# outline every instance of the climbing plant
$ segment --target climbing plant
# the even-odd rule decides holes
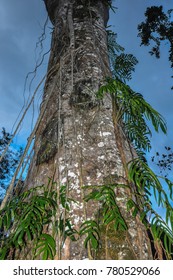
[[[33,245],[31,255],[30,257],[34,259],[38,257],[44,259],[54,259],[55,255],[60,251],[63,246],[67,236],[68,236],[73,240],[75,240],[76,229],[75,231],[69,219],[65,216],[65,212],[68,212],[70,208],[69,205],[70,201],[69,197],[65,197],[66,187],[64,186],[61,187],[58,195],[55,189],[55,183],[50,180],[49,181],[48,185],[35,187],[28,190],[24,191],[18,196],[13,197],[8,203],[0,212],[0,229],[1,227],[0,236],[0,259],[13,258],[14,253],[23,251],[23,255],[25,258],[25,245],[29,244]],[[60,247],[56,249],[55,236],[58,235],[60,239],[59,241]],[[52,235],[48,234],[46,229],[51,224],[52,228]],[[59,205],[57,202],[58,199]]]
[[[1,211],[0,225],[1,229],[1,260],[13,255],[16,250],[22,250],[25,244],[32,241],[34,244],[32,256],[35,258],[40,257],[43,259],[53,259],[57,253],[55,241],[55,237],[58,233],[60,244],[59,250],[61,250],[68,235],[74,241],[85,235],[84,246],[88,247],[89,244],[93,250],[97,250],[100,244],[100,226],[112,223],[115,231],[119,230],[126,231],[128,227],[124,218],[120,211],[116,199],[115,188],[129,188],[137,199],[128,198],[127,203],[127,211],[130,211],[135,218],[138,214],[143,223],[152,234],[156,250],[158,250],[158,243],[167,259],[172,259],[173,227],[173,209],[171,201],[173,201],[172,189],[173,185],[166,177],[165,182],[168,184],[169,194],[165,192],[158,178],[148,166],[141,156],[140,151],[145,151],[151,149],[149,136],[151,132],[146,122],[146,118],[151,121],[156,131],[161,130],[166,134],[166,125],[161,115],[150,106],[139,93],[135,93],[131,88],[119,80],[109,79],[100,89],[97,94],[99,98],[103,98],[104,94],[109,93],[116,100],[118,107],[116,114],[117,121],[121,120],[126,129],[127,136],[134,144],[136,149],[139,153],[139,158],[136,158],[128,164],[128,184],[120,184],[86,187],[92,190],[84,199],[86,203],[89,201],[99,201],[102,205],[102,219],[99,223],[95,220],[88,220],[83,222],[79,231],[76,231],[70,221],[70,215],[64,216],[64,212],[69,212],[71,200],[66,196],[66,186],[61,186],[59,193],[56,190],[56,183],[49,181],[48,186],[40,186],[23,192],[19,196],[13,197]],[[166,208],[166,221],[153,210],[151,202],[151,194],[153,194],[157,205]],[[52,235],[46,233],[46,227],[52,222]],[[132,185],[136,186],[132,192]]]
[[[129,54],[125,53],[125,49],[120,45],[118,44],[117,39],[117,34],[110,29],[111,26],[108,26],[107,28],[108,48],[109,58],[112,76],[112,77],[122,81],[123,82],[125,82],[131,79],[132,77],[132,72],[136,71],[135,70],[135,67],[138,62],[137,58],[132,54]]]
[[[109,93],[112,97],[115,102],[116,102],[118,110],[117,109],[116,115],[117,123],[120,119],[124,126],[127,135],[129,139],[134,145],[135,148],[139,155],[143,152],[151,150],[150,137],[152,134],[148,124],[147,124],[146,120],[150,120],[156,132],[158,132],[159,128],[166,134],[166,124],[164,120],[161,116],[143,97],[140,93],[135,92],[127,85],[118,79],[107,78],[105,85],[101,86],[97,94],[98,98],[103,98],[105,93]]]
[[[130,190],[126,194],[127,199],[124,208],[132,217],[140,219],[150,233],[154,244],[155,252],[154,258],[163,258],[172,259],[173,230],[172,183],[167,178],[164,182],[168,185],[169,195],[165,192],[159,179],[148,166],[145,159],[145,152],[150,150],[151,146],[150,142],[151,130],[146,121],[150,121],[156,131],[162,130],[166,134],[166,125],[161,115],[148,104],[141,94],[137,93],[130,88],[126,83],[131,78],[131,74],[137,62],[136,58],[133,55],[124,53],[124,49],[116,43],[116,36],[113,32],[108,32],[108,44],[112,73],[112,77],[107,78],[96,94],[99,101],[104,102],[103,98],[108,94],[112,101],[113,109],[114,128],[123,127],[127,137],[129,144],[132,143],[137,152],[132,160],[128,164],[122,160],[126,174],[126,180],[124,184],[119,183],[114,180],[113,184],[108,183],[98,186],[83,186],[83,189],[89,191],[83,198],[83,203],[97,202],[100,206],[100,216],[96,220],[94,216],[89,220],[87,219],[83,221],[78,231],[74,228],[70,211],[73,204],[78,202],[68,197],[68,188],[64,185],[62,186],[50,179],[48,185],[39,186],[22,191],[18,196],[8,197],[7,202],[0,212],[0,225],[1,229],[0,236],[1,241],[0,254],[0,259],[10,259],[17,258],[18,252],[25,260],[25,247],[27,247],[27,257],[29,249],[31,258],[36,259],[61,259],[61,251],[68,237],[74,242],[81,239],[90,253],[89,258],[94,258],[95,254],[101,245],[101,227],[111,225],[114,231],[128,232],[128,224],[119,206],[118,198],[116,194],[118,189]],[[166,218],[165,220],[155,212],[152,206],[151,199],[152,194],[158,206],[164,207],[166,211]],[[103,1],[109,5],[112,1]],[[36,134],[34,130],[32,137]],[[57,71],[56,66],[53,71]]]
[[[165,134],[167,130],[165,121],[159,113],[148,104],[141,94],[135,92],[127,85],[117,78],[117,79],[108,78],[103,86],[99,90],[97,94],[98,98],[103,98],[104,94],[110,94],[117,107],[116,115],[117,123],[122,124],[129,140],[133,144],[138,155],[139,156],[128,163],[128,184],[125,186],[131,188],[133,194],[133,186],[135,186],[134,196],[136,196],[136,200],[129,198],[127,201],[127,210],[132,210],[132,214],[135,218],[138,215],[147,228],[147,229],[151,231],[158,257],[162,258],[164,256],[169,259],[172,258],[173,250],[172,246],[173,242],[173,199],[172,195],[173,189],[173,183],[166,178],[158,176],[151,170],[146,161],[145,156],[145,152],[151,149],[150,139],[151,135],[151,131],[146,120],[150,121],[152,123],[154,130],[158,132],[160,128]],[[158,207],[163,207],[165,209],[166,215],[165,219],[155,212],[152,206],[151,199],[151,195],[154,195],[155,201]],[[164,180],[168,187],[168,191],[166,192],[161,184],[160,179]],[[162,256],[159,255],[158,243],[161,249]],[[118,186],[114,186],[115,189]]]

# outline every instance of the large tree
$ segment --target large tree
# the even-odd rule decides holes
[[[108,95],[101,103],[97,98],[95,94],[106,76],[110,76],[110,69],[108,56],[106,26],[109,16],[108,1],[94,1],[46,0],[45,2],[49,17],[54,27],[52,37],[51,52],[48,69],[49,73],[46,83],[41,112],[45,112],[36,134],[35,147],[35,154],[29,172],[26,185],[32,187],[43,183],[47,183],[48,177],[53,177],[57,184],[57,190],[62,185],[67,185],[69,194],[72,199],[77,200],[78,204],[72,206],[70,214],[77,230],[85,219],[98,217],[99,205],[91,203],[86,204],[83,199],[86,193],[82,186],[101,186],[105,184],[126,183],[127,177],[125,165],[133,156],[133,152],[120,127],[112,117],[113,113],[112,100]],[[124,215],[128,225],[128,232],[121,238],[110,229],[103,230],[102,243],[104,249],[97,258],[104,259],[150,259],[151,255],[149,241],[144,227],[138,218],[134,219],[124,210],[127,195],[123,188],[118,191],[119,206]],[[88,254],[80,240],[73,243],[67,238],[61,258],[76,259],[88,258]],[[106,252],[105,233],[109,239],[108,252]]]
[[[67,259],[153,259],[150,243],[151,233],[148,237],[149,224],[146,219],[147,211],[143,212],[143,202],[150,210],[150,202],[143,197],[146,185],[150,188],[147,175],[151,178],[151,186],[155,187],[155,176],[149,172],[145,164],[135,160],[137,154],[129,140],[130,138],[138,148],[150,148],[147,136],[150,132],[143,119],[143,113],[151,119],[157,131],[160,125],[164,131],[164,124],[157,113],[144,100],[140,94],[135,93],[120,80],[120,75],[113,81],[108,53],[108,44],[106,27],[109,16],[109,7],[112,1],[104,0],[74,0],[44,0],[49,17],[53,25],[51,51],[40,114],[33,135],[35,135],[34,154],[25,184],[25,189],[29,189],[27,200],[24,194],[24,199],[16,213],[26,213],[21,216],[22,223],[13,234],[13,246],[18,242],[21,252],[10,251],[11,258],[33,258],[33,246],[29,241],[26,247],[26,240],[32,241],[35,233],[33,228],[37,214],[39,220],[38,231],[42,233],[36,249],[41,248],[39,252],[34,254],[38,259],[43,251],[42,246],[47,242],[44,258]],[[154,243],[158,258],[162,258],[162,250],[157,237]],[[134,160],[133,169],[130,178],[127,163]],[[44,191],[47,197],[40,196],[41,192],[41,185],[48,186]],[[24,212],[28,199],[31,201],[28,210]],[[108,82],[108,86],[102,86],[106,77]],[[48,202],[52,203],[53,210],[49,210]],[[54,243],[52,235],[55,241],[56,250],[52,249]],[[53,183],[47,185],[48,177]],[[6,195],[2,208],[8,200]],[[36,189],[36,193],[32,194],[31,189]],[[54,200],[50,200],[50,194],[54,196]],[[128,125],[125,130],[124,120]],[[137,185],[132,181],[134,176]],[[137,151],[140,158],[144,157]],[[55,201],[58,207],[54,205]]]

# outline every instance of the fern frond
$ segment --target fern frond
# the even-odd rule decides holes
[[[80,233],[79,231],[80,236],[86,235],[86,237],[84,243],[85,247],[87,248],[89,242],[91,244],[92,248],[96,250],[98,248],[99,244],[99,226],[96,221],[92,220],[88,220],[90,221],[86,221],[83,223],[82,224],[80,228]]]
[[[44,233],[42,233],[39,239],[35,248],[35,258],[40,255],[41,255],[43,260],[49,260],[47,259],[53,260],[56,253],[56,243],[54,239],[51,235]]]
[[[122,81],[123,82],[127,81],[125,80],[130,80],[132,77],[132,72],[136,71],[135,70],[135,67],[138,62],[138,61],[134,55],[130,54],[120,53],[122,54],[114,56],[113,67],[112,73],[113,73],[114,78],[116,78]]]
[[[151,148],[150,141],[151,131],[146,121],[149,120],[157,133],[160,128],[163,133],[166,133],[167,129],[166,124],[162,116],[145,100],[141,94],[133,91],[129,86],[125,84],[121,81],[117,79],[108,78],[106,84],[100,87],[99,91],[97,93],[98,98],[103,98],[105,93],[109,93],[112,97],[118,108],[117,117],[117,122],[120,117],[125,127],[125,131],[129,139],[134,145],[137,151],[149,151]]]

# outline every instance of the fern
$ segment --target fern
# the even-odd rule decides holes
[[[163,177],[159,177],[151,170],[147,164],[138,158],[129,163],[129,176],[130,182],[136,186],[138,195],[141,199],[141,205],[137,205],[133,200],[129,200],[127,204],[128,209],[133,210],[133,215],[135,216],[139,213],[141,220],[152,233],[155,242],[160,241],[163,247],[163,251],[167,258],[169,259],[173,257],[172,253],[173,235],[173,196],[172,198],[173,190],[173,183],[168,179]],[[154,195],[155,200],[158,206],[162,206],[166,211],[166,215],[164,219],[153,210],[151,202],[151,196]],[[166,192],[163,187],[159,179],[163,179],[168,186],[168,191]]]
[[[77,240],[76,237],[77,236],[79,235],[78,231],[75,229],[74,228],[72,224],[71,225],[71,220],[68,218],[64,219],[63,215],[61,213],[61,215],[57,221],[55,223],[55,231],[56,233],[60,233],[62,241],[61,247],[63,247],[64,244],[67,237],[69,237],[72,241],[76,241]]]
[[[99,227],[96,221],[92,220],[88,220],[90,221],[86,221],[81,225],[79,235],[81,236],[86,235],[85,241],[84,242],[84,246],[87,248],[89,242],[92,247],[92,248],[96,250],[98,248],[99,244]]]
[[[52,223],[52,228],[59,232],[62,237],[62,247],[67,236],[69,236],[75,242],[75,234],[79,234],[74,230],[69,218],[63,217],[63,210],[68,211],[70,210],[70,204],[71,200],[66,195],[66,186],[62,186],[60,189],[59,199],[61,206],[61,214],[58,221],[53,224],[53,219],[58,211],[57,198],[57,192],[54,191],[54,183],[49,182],[47,186],[39,186],[23,192],[20,196],[16,197],[9,201],[5,208],[1,210],[0,215],[1,238],[1,242],[3,245],[0,249],[0,259],[5,259],[11,249],[16,250],[17,247],[20,251],[29,242],[34,242],[34,257],[40,256],[44,259],[53,259],[55,254],[56,248],[54,238],[44,232],[45,225]]]
[[[137,58],[132,54],[128,54],[124,53],[125,49],[120,45],[117,42],[117,34],[115,33],[111,30],[107,29],[108,46],[108,50],[110,65],[111,70],[113,78],[118,79],[125,83],[127,81],[125,80],[130,80],[132,77],[132,72],[136,71],[135,70],[135,67],[138,62]]]
[[[110,62],[112,67],[113,67],[114,62],[115,58],[117,55],[117,53],[125,51],[124,50],[124,48],[117,43],[117,34],[113,32],[114,31],[108,29],[107,31],[108,45],[108,50]]]
[[[122,81],[123,82],[127,81],[125,80],[130,80],[132,77],[132,72],[136,71],[135,70],[135,67],[138,62],[138,61],[134,55],[130,54],[121,53],[121,54],[114,57],[114,60],[112,64],[113,68],[112,71],[113,77],[118,79]]]
[[[138,189],[139,193],[143,194],[142,193],[147,190],[150,191],[152,190],[153,193],[157,204],[159,205],[157,206],[167,206],[169,205],[171,207],[167,194],[163,188],[161,183],[156,175],[149,167],[146,163],[141,160],[137,158],[129,163],[129,178],[135,185]],[[172,194],[172,189],[171,192]]]
[[[56,253],[56,244],[54,239],[51,235],[43,233],[42,233],[39,238],[36,245],[35,250],[34,258],[41,255],[43,260],[45,260],[49,259],[53,260]]]
[[[97,93],[97,98],[103,98],[105,93],[109,93],[112,97],[118,108],[118,112],[116,112],[117,123],[120,119],[123,122],[125,131],[131,143],[133,143],[139,155],[140,155],[142,150],[145,151],[149,151],[151,148],[150,139],[151,135],[151,131],[146,121],[150,121],[157,132],[161,129],[164,134],[167,131],[166,124],[162,116],[145,100],[141,94],[133,91],[129,86],[125,84],[121,81],[117,79],[108,78],[106,84],[100,87],[99,91]]]
[[[103,220],[103,224],[106,225],[111,224],[109,223],[114,222],[114,229],[117,230],[127,230],[127,225],[122,215],[116,202],[116,197],[115,193],[114,188],[119,186],[119,185],[113,186],[108,186],[102,185],[104,186],[98,186],[96,190],[91,192],[88,196],[85,197],[85,201],[94,200],[102,202],[102,208]],[[127,186],[121,185],[120,186],[121,187],[125,187]]]

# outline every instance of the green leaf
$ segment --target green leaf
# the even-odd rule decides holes
[[[125,84],[118,78],[113,79],[109,78],[106,84],[100,87],[99,91],[97,93],[98,98],[103,98],[104,94],[110,93],[113,98],[113,100],[116,104],[118,111],[114,112],[116,116],[118,122],[120,118],[124,125],[124,129],[129,139],[134,145],[139,156],[141,156],[141,151],[150,151],[151,147],[150,141],[151,131],[148,126],[146,120],[149,120],[152,124],[157,133],[160,128],[165,134],[167,130],[166,124],[162,116],[147,102],[145,100],[142,95],[133,91],[129,86]]]
[[[35,252],[35,257],[39,256],[37,255],[42,255],[42,259],[45,260],[49,259],[53,259],[56,253],[56,243],[54,239],[51,235],[43,233],[40,237],[35,248],[36,254]]]
[[[6,256],[8,255],[8,250],[10,250],[6,247],[4,247],[0,249],[0,260],[6,260]]]
[[[79,233],[81,237],[82,236],[86,234],[86,237],[84,243],[84,245],[86,248],[89,241],[93,249],[97,249],[99,244],[99,228],[98,224],[94,221],[92,220],[88,220],[90,221],[86,221],[81,225]]]
[[[96,250],[98,248],[99,244],[98,240],[96,239],[98,238],[93,235],[95,234],[91,234],[90,237],[92,248]]]

